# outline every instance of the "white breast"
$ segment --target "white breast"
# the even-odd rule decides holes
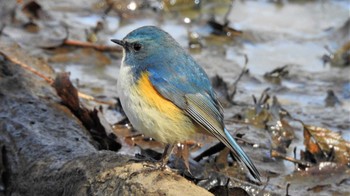
[[[134,87],[135,83],[134,78],[133,78],[131,69],[129,66],[125,66],[124,63],[122,63],[119,74],[117,87],[119,96],[123,109],[130,121],[136,129],[140,130],[140,132],[143,128],[141,124],[140,124],[138,120],[138,116],[134,110],[135,106],[135,104],[140,104],[140,99],[138,102],[138,96],[136,92],[134,92]]]

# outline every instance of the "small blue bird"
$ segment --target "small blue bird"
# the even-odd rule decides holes
[[[166,32],[154,26],[144,26],[131,32],[122,40],[111,39],[111,41],[118,44],[123,47],[123,58],[120,70],[117,87],[123,109],[133,126],[147,136],[154,138],[158,141],[168,144],[173,144],[184,141],[196,133],[202,133],[214,136],[218,139],[233,152],[234,157],[246,166],[253,177],[260,181],[260,174],[250,159],[226,129],[224,123],[223,110],[212,87],[209,79],[206,73],[184,49]],[[162,154],[166,156],[168,149]]]

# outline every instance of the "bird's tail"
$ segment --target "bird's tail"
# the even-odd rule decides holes
[[[233,153],[235,157],[236,158],[246,166],[252,176],[256,179],[261,182],[260,178],[260,174],[259,172],[251,160],[243,150],[237,143],[235,140],[225,128],[224,131],[225,134],[228,141],[224,142],[225,145],[230,148],[230,149]]]

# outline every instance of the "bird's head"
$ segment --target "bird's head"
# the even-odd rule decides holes
[[[161,61],[167,59],[167,56],[171,56],[170,52],[172,53],[178,50],[182,50],[178,43],[166,32],[154,26],[145,26],[134,30],[131,32],[121,40],[113,39],[111,41],[123,47],[125,54],[125,59],[126,64],[136,66],[143,65],[146,63],[153,63],[153,61]]]

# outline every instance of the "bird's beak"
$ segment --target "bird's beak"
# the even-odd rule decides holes
[[[115,39],[111,39],[111,41],[123,47],[125,46],[125,42],[122,40]]]

